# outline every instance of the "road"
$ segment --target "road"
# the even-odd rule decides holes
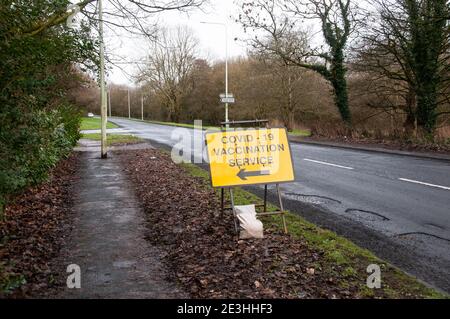
[[[415,157],[292,143],[291,147],[296,173],[296,182],[283,186],[284,197],[291,203],[290,208],[301,214],[305,207],[315,207],[314,216],[309,219],[323,226],[327,226],[391,262],[395,265],[415,275],[428,283],[450,293],[450,162]],[[190,129],[184,129],[116,118],[111,119],[124,129],[140,137],[171,147],[180,142],[178,138],[184,133],[193,133]],[[203,135],[198,133],[196,146],[202,145]],[[194,150],[197,160],[201,159],[201,150]],[[327,215],[328,223],[318,217]],[[368,238],[372,238],[377,243],[371,243]]]

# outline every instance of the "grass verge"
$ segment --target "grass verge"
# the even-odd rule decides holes
[[[147,120],[141,121],[143,120],[134,119],[132,120],[143,122],[154,124],[170,126],[194,129],[194,124],[181,123],[167,122],[159,121]],[[310,137],[312,133],[308,130],[296,129],[291,132],[289,132],[289,135],[297,137]],[[204,131],[205,130],[220,130],[220,127],[214,126],[203,126]]]
[[[429,298],[434,299],[449,298],[449,296],[440,293],[433,289],[426,286],[414,278],[404,273],[395,267],[378,258],[369,251],[358,246],[333,232],[322,229],[295,214],[288,212],[286,218],[288,226],[289,234],[295,238],[306,240],[310,246],[323,252],[327,262],[324,264],[330,269],[322,269],[333,274],[335,265],[343,266],[345,270],[345,275],[346,280],[339,283],[342,287],[349,286],[357,286],[361,296],[369,298],[375,298],[378,296],[388,296],[388,298],[400,298],[420,296],[422,298]],[[367,267],[372,264],[376,264],[381,267],[382,275],[382,288],[378,290],[369,289],[366,284],[366,279],[369,275],[366,271]],[[234,192],[235,196],[235,202],[241,205],[261,203],[262,199],[255,195],[238,187]],[[193,176],[201,178],[204,187],[210,188],[209,177],[208,172],[192,164],[183,164],[184,169]],[[265,217],[261,219],[265,225],[265,228],[275,226],[282,230],[282,221],[280,216],[274,217]],[[268,204],[268,210],[273,211],[277,210],[277,206]],[[218,197],[221,190],[216,190]]]
[[[194,129],[195,128],[194,124],[179,123],[169,122],[155,121],[147,120],[142,121],[145,122],[154,124],[170,126],[186,128]],[[203,126],[203,129],[206,130],[218,130],[221,128],[214,126]]]
[[[291,132],[289,132],[289,135],[297,137],[310,137],[311,135],[311,131],[307,130],[304,130],[296,129]]]
[[[81,123],[80,130],[96,130],[101,129],[101,119],[99,118],[91,118],[83,117]],[[107,129],[109,129],[118,128],[118,126],[116,124],[109,122],[107,124]]]
[[[174,126],[179,127],[189,128],[193,129],[194,125],[193,124],[175,123],[170,122],[150,121],[143,121],[145,122],[162,125]],[[308,130],[307,130],[296,129],[289,133],[290,136],[301,137],[310,137],[312,133]],[[211,126],[204,126],[203,129],[206,130],[220,130],[220,128],[219,127]]]
[[[122,144],[135,144],[141,142],[141,139],[133,135],[108,134],[107,135],[107,145],[110,146]],[[97,133],[92,133],[94,134],[82,134],[82,138],[91,140],[100,141],[101,139],[101,134]]]

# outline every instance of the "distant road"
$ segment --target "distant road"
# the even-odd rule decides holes
[[[331,147],[291,143],[292,150],[297,179],[295,183],[282,185],[287,200],[298,203],[300,207],[311,206],[328,213],[328,218],[335,216],[337,225],[335,230],[339,232],[349,225],[379,234],[383,238],[388,238],[399,249],[404,246],[406,251],[399,251],[398,254],[411,253],[411,266],[404,265],[408,260],[390,261],[448,292],[450,291],[450,162],[407,156],[369,152]],[[113,122],[136,135],[171,147],[178,142],[171,139],[172,132],[178,128],[123,119],[111,118]],[[391,252],[376,251],[378,246],[370,243],[361,243],[361,239],[350,238],[362,245],[372,249],[384,258],[396,255]],[[420,264],[415,268],[414,263]]]

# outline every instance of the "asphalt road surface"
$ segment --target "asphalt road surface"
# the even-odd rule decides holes
[[[307,219],[347,237],[362,246],[371,250],[379,256],[430,284],[450,293],[450,162],[423,158],[310,145],[291,143],[291,147],[296,174],[296,182],[282,186],[285,199],[289,204],[288,208],[302,215]],[[141,137],[169,147],[180,145],[180,141],[187,132],[193,136],[193,130],[153,124],[113,117],[112,121],[121,126],[124,130]],[[185,144],[191,147],[197,161],[201,159],[202,134],[197,134],[195,143],[190,139],[185,140]],[[261,188],[253,187],[255,193]]]

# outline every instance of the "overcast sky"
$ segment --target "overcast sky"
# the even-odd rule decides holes
[[[230,16],[236,16],[238,9],[233,0],[210,0],[210,5],[199,10],[196,10],[189,13],[171,12],[165,12],[157,17],[159,25],[168,26],[187,25],[193,30],[200,43],[200,48],[201,56],[206,58],[211,61],[220,60],[225,58],[225,32],[224,27],[217,25],[212,25],[200,24],[203,21],[227,23],[228,27],[228,37],[229,53],[230,57],[240,56],[246,54],[246,49],[244,45],[238,41],[233,40],[238,37],[242,39],[244,35],[242,28]],[[133,80],[131,76],[138,71],[138,66],[135,62],[143,61],[148,51],[148,44],[141,38],[128,34],[124,31],[114,31],[105,29],[105,40],[107,52],[114,61],[120,60],[119,65],[115,67],[108,65],[113,70],[109,70],[108,79],[108,83],[123,84],[133,84]]]

